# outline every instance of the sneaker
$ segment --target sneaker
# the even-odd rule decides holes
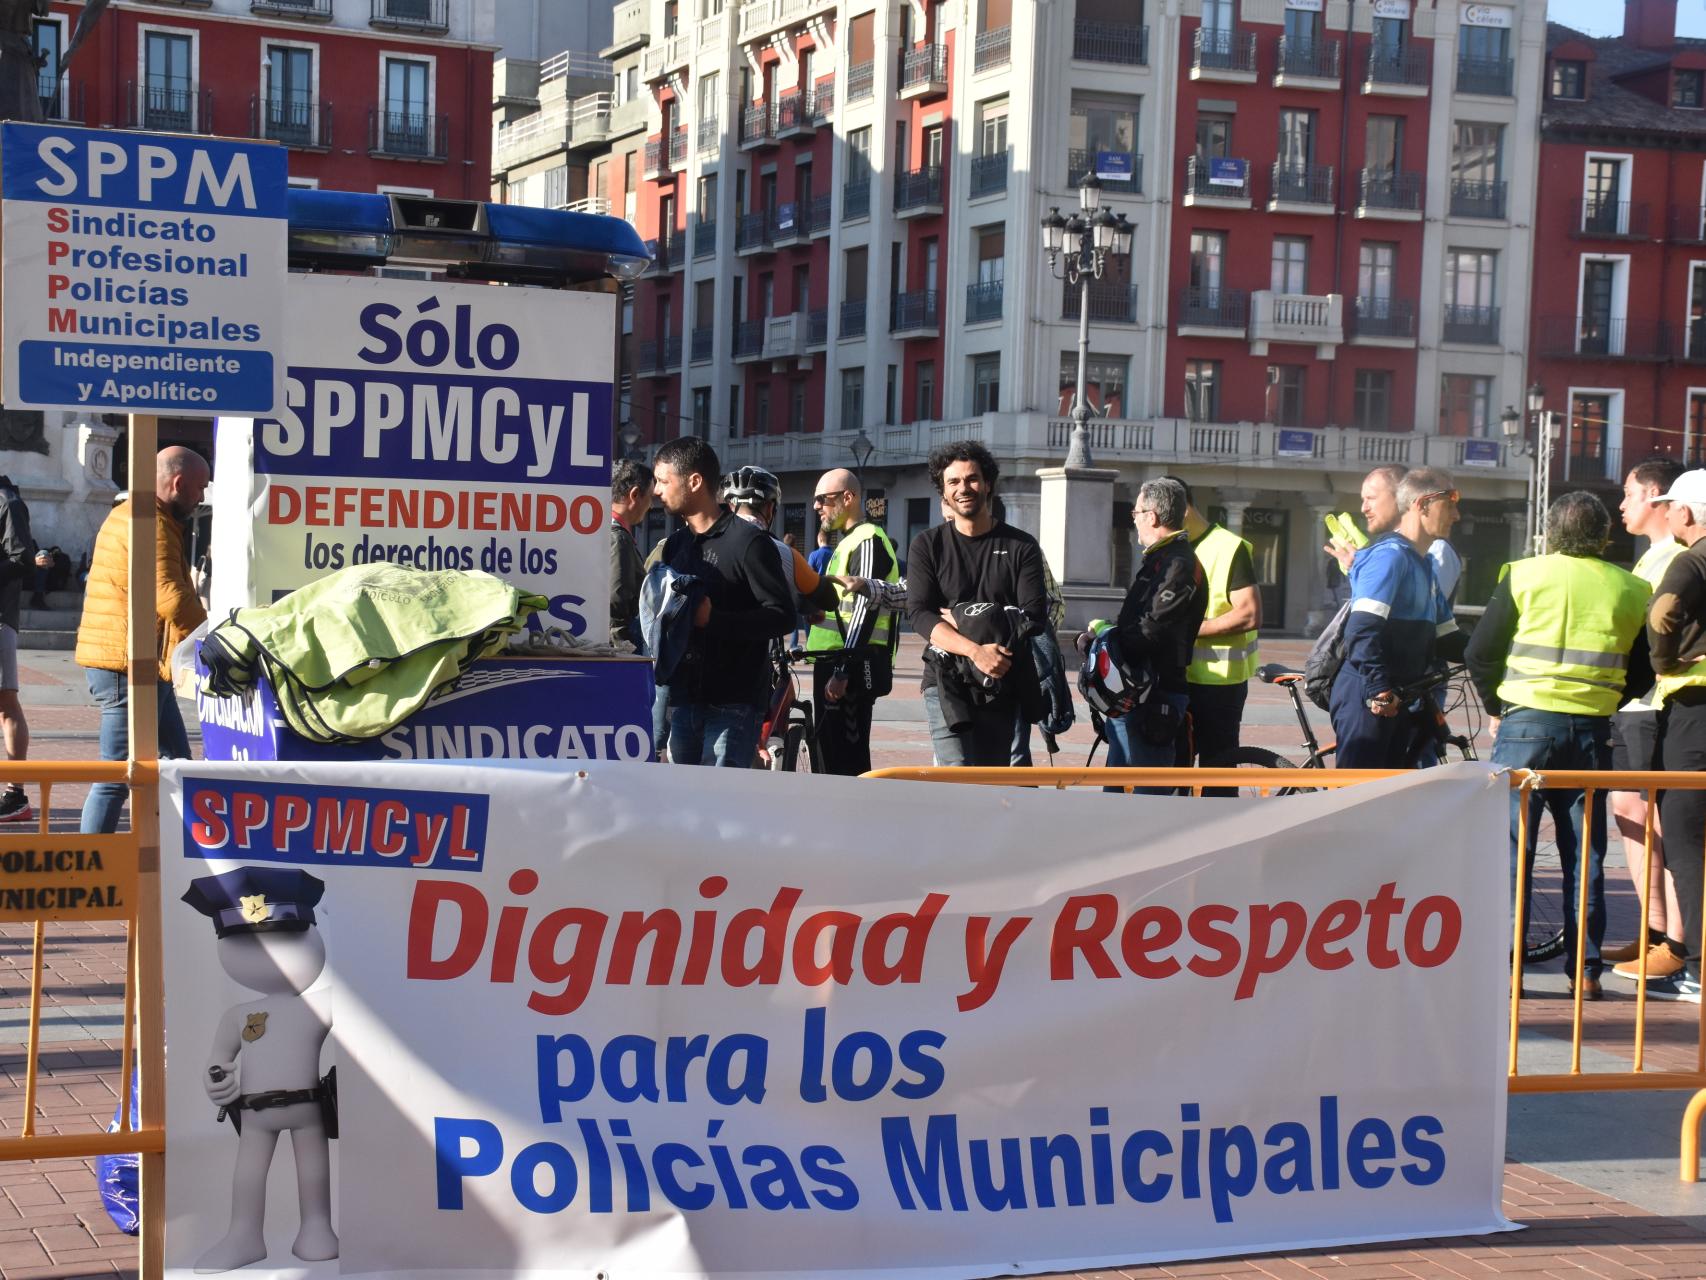
[[[24,791],[20,788],[12,788],[0,795],[0,822],[21,822],[29,820],[35,815]]]
[[[1639,941],[1632,941],[1626,944],[1612,948],[1601,948],[1601,958],[1604,962],[1612,964],[1634,961],[1638,959],[1643,949],[1643,943]]]
[[[1647,957],[1647,981],[1671,978],[1683,970],[1684,963],[1668,945],[1660,943],[1650,948]],[[1613,972],[1617,977],[1633,982],[1640,981],[1640,965],[1637,959],[1615,965]]]
[[[1647,995],[1649,999],[1668,1001],[1677,1001],[1697,1004],[1701,1003],[1701,985],[1699,980],[1688,976],[1685,972],[1660,981],[1650,981],[1647,985]]]

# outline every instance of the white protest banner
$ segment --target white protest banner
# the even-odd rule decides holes
[[[0,317],[4,335],[0,373],[5,403],[12,408],[102,410],[201,416],[272,411],[276,403],[286,267],[287,152],[274,143],[9,122],[0,126],[0,195],[3,199]]]
[[[210,497],[221,558],[212,613],[266,602],[351,564],[386,561],[414,568],[483,570],[552,600],[541,621],[580,634],[607,614],[609,571],[608,523],[614,316],[612,297],[578,292],[457,283],[294,275],[288,280],[285,396],[274,418],[219,420],[217,445],[221,463]]]
[[[1128,797],[809,777],[596,762],[576,772],[542,765],[164,765],[162,837],[168,1052],[167,1272],[245,1267],[244,1275],[434,1277],[493,1274],[966,1278],[1499,1230],[1505,1098],[1505,970],[1508,787],[1482,765],[1443,767],[1355,788],[1265,801]],[[304,1188],[271,1150],[288,1131]],[[828,815],[857,813],[871,825],[846,829]]]

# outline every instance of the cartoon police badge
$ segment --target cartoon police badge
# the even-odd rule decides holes
[[[217,1120],[230,1123],[238,1141],[231,1181],[231,1221],[226,1235],[196,1259],[195,1272],[220,1274],[267,1258],[263,1226],[268,1176],[280,1135],[289,1133],[297,1176],[300,1225],[291,1250],[297,1259],[313,1262],[338,1258],[339,1242],[332,1223],[329,1139],[336,1136],[335,1070],[321,1074],[320,1057],[332,1023],[326,991],[308,992],[324,969],[326,953],[313,910],[325,891],[322,880],[294,868],[247,866],[193,880],[182,899],[213,922],[219,963],[230,978],[263,998],[229,1008],[219,1019],[203,1080],[207,1096],[218,1107]]]

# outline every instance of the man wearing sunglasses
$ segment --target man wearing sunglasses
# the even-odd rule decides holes
[[[1426,553],[1434,540],[1446,537],[1457,520],[1459,495],[1448,472],[1428,467],[1409,470],[1397,487],[1398,524],[1358,553],[1350,568],[1351,606],[1344,628],[1345,660],[1333,685],[1330,710],[1337,739],[1337,765],[1344,768],[1407,768],[1430,761],[1435,710],[1431,694],[1420,689],[1440,659],[1462,656],[1463,640]]]

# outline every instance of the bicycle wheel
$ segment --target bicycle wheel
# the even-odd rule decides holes
[[[1565,950],[1563,904],[1562,868],[1555,842],[1548,838],[1538,842],[1529,877],[1529,905],[1525,922],[1524,964],[1536,964],[1562,956]]]
[[[780,752],[780,770],[790,772],[815,772],[815,754],[812,750],[803,724],[793,722],[787,728]],[[800,768],[803,760],[804,768]]]
[[[1207,768],[1232,768],[1256,770],[1294,769],[1299,767],[1291,760],[1267,749],[1252,747],[1239,747],[1222,753],[1210,760],[1203,760],[1200,765]],[[1205,788],[1204,794],[1217,796],[1260,797],[1265,793],[1258,774],[1248,785],[1231,788]],[[1281,795],[1298,793],[1296,788],[1273,789],[1270,783],[1266,795]]]

